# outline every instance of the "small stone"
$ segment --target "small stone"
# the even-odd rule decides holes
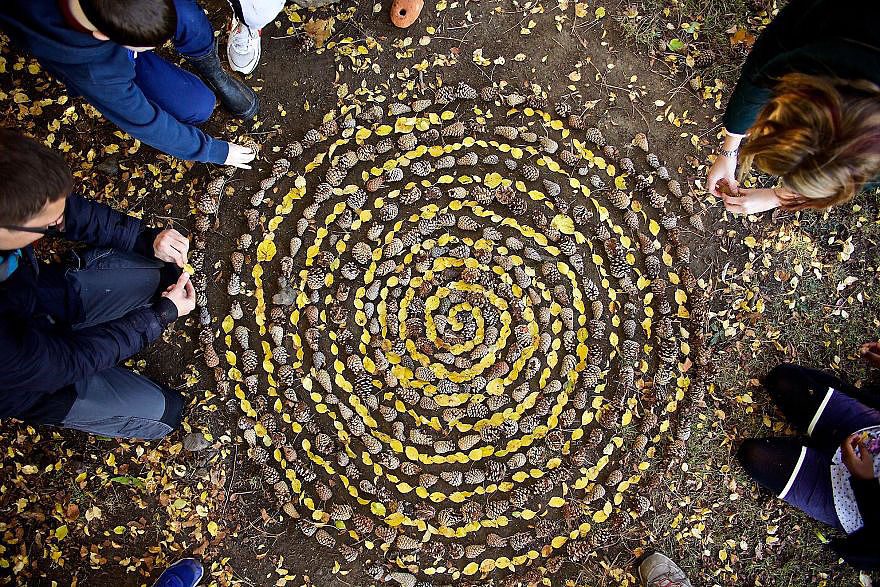
[[[194,432],[186,435],[183,440],[183,445],[184,449],[190,452],[199,452],[209,447],[211,443],[206,438],[202,432]]]

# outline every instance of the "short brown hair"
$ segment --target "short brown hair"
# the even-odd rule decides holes
[[[0,128],[0,225],[13,225],[25,223],[39,213],[48,202],[53,202],[68,196],[74,187],[71,173],[64,159],[59,153],[48,148],[33,139],[25,137],[11,130]]]
[[[880,171],[880,86],[864,80],[843,80],[835,78],[793,73],[781,77],[774,89],[773,96],[749,131],[749,139],[741,151],[740,177],[744,176],[753,166],[765,172],[781,177],[785,185],[803,196],[807,201],[795,207],[824,208],[847,201]]]
[[[113,42],[132,47],[155,47],[163,44],[174,36],[177,26],[177,14],[173,0],[79,0],[81,9],[90,22]]]

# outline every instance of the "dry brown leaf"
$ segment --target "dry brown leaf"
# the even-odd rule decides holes
[[[321,47],[333,33],[333,27],[335,19],[331,18],[329,19],[313,19],[308,21],[304,28],[305,32],[315,43],[315,47]]]

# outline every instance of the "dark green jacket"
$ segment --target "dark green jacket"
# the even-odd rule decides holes
[[[880,0],[792,0],[779,13],[758,38],[744,65],[741,75],[730,98],[723,119],[724,126],[730,133],[745,134],[754,123],[761,110],[771,98],[774,81],[787,73],[803,73],[832,76],[844,79],[865,79],[880,85]]]

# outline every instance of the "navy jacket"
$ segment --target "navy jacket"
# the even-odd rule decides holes
[[[37,295],[37,281],[39,269],[32,247],[24,249],[20,265],[7,280],[0,282],[0,417],[17,417],[47,423],[59,423],[67,413],[75,398],[70,384],[112,366],[134,354],[158,338],[166,325],[177,317],[173,302],[164,298],[153,307],[134,310],[121,318],[97,326],[76,330],[50,325],[37,317],[41,312]],[[89,201],[77,196],[70,196],[66,203],[64,236],[70,240],[122,250],[138,250],[156,234],[151,230],[143,230],[140,220],[113,210],[105,205]],[[73,317],[83,309],[71,308]]]
[[[108,41],[99,41],[89,34],[70,28],[59,8],[57,0],[3,0],[0,4],[0,26],[16,44],[39,60],[43,67],[64,82],[71,91],[81,95],[108,119],[135,138],[164,152],[181,159],[221,164],[225,162],[228,152],[228,143],[212,138],[196,127],[182,123],[147,99],[135,82],[135,65],[130,51],[121,45]]]

